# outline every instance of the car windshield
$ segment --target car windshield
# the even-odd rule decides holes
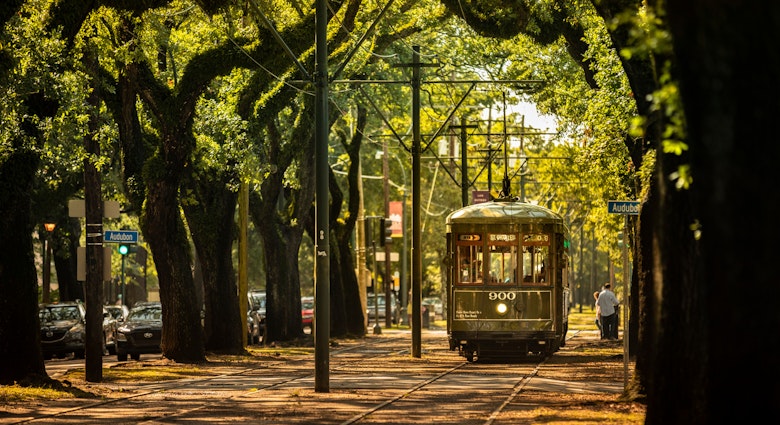
[[[161,321],[161,308],[142,308],[144,309],[133,310],[128,317],[128,321]]]
[[[114,319],[120,319],[123,317],[123,313],[121,309],[122,308],[106,308],[106,309],[111,315]]]
[[[261,308],[266,308],[266,297],[264,293],[254,293],[252,294],[251,294],[253,306]]]
[[[374,304],[374,296],[372,295],[368,295],[367,300],[367,305],[369,306],[373,306]],[[378,296],[379,302],[379,306],[384,306],[385,304],[385,296],[383,295]]]
[[[42,321],[76,320],[80,319],[80,314],[78,308],[75,306],[48,306],[40,309],[39,316]]]

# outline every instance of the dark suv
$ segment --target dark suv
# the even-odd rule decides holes
[[[54,357],[64,357],[73,352],[75,358],[84,358],[86,337],[85,332],[85,320],[86,312],[83,304],[75,302],[65,302],[63,303],[43,304],[39,306],[41,348],[44,359],[48,360]]]
[[[162,325],[162,310],[160,302],[150,302],[141,304],[131,309],[127,317],[117,330],[116,349],[117,359],[120,361],[127,361],[128,355],[134,360],[140,360],[140,354],[160,353],[161,349],[160,345],[161,341]]]

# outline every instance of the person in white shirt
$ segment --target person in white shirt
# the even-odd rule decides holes
[[[604,330],[602,325],[600,309],[598,303],[598,297],[600,292],[596,291],[593,295],[594,296],[595,306],[596,315],[595,322],[600,332],[600,337],[601,339],[605,339]]]
[[[618,339],[618,320],[616,308],[619,304],[619,302],[613,292],[612,293],[610,283],[606,283],[597,300],[597,304],[600,312],[604,338],[614,340]]]

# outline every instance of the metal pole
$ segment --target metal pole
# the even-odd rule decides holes
[[[413,70],[411,83],[412,89],[412,125],[413,129],[412,160],[412,253],[412,342],[411,355],[416,358],[421,358],[421,294],[422,272],[421,239],[421,222],[420,218],[421,202],[420,177],[421,166],[420,162],[421,150],[420,115],[420,46],[413,46]]]
[[[407,244],[408,246],[407,216],[406,197],[407,199],[406,183],[402,195],[402,244],[400,258],[401,263],[400,278],[400,283],[401,315],[403,322],[407,324],[408,313],[407,308],[409,301],[408,265],[408,259]]]
[[[373,328],[373,334],[378,335],[382,333],[379,323],[378,310],[379,312],[378,303],[378,289],[377,291],[378,283],[377,275],[376,254],[376,242],[372,239],[372,265],[373,263],[372,272],[372,284],[374,296],[374,302],[375,324]],[[383,232],[383,228],[379,230]],[[386,303],[387,305],[387,298]]]
[[[44,235],[44,259],[43,266],[42,299],[42,303],[50,303],[50,278],[51,244],[49,238],[48,231]],[[59,296],[62,297],[62,294]]]
[[[584,237],[584,218],[582,225],[581,223],[580,231],[579,252],[580,250],[579,261],[579,273],[577,274],[578,278],[578,285],[580,288],[580,308],[579,310],[581,314],[583,305],[586,300],[591,301],[588,294],[593,291],[585,291],[585,288],[583,280],[584,250],[584,246],[585,242]]]
[[[125,274],[125,261],[126,255],[122,255],[121,258],[121,272],[120,277],[121,299],[121,304],[123,305],[127,305],[126,301],[126,297]]]
[[[469,186],[468,171],[467,137],[465,119],[465,117],[461,123],[460,143],[461,151],[461,165],[462,169],[461,174],[461,197],[462,207],[469,206],[468,193]]]
[[[239,269],[238,273],[239,293],[239,310],[241,318],[242,329],[247,329],[248,296],[248,217],[248,183],[242,180],[240,184],[239,201],[239,233],[238,237],[239,241]],[[242,346],[253,343],[248,337],[247,332],[242,332]],[[258,322],[255,326],[260,326]]]
[[[383,282],[385,287],[385,295],[386,299],[385,310],[385,326],[389,329],[392,325],[392,307],[393,309],[392,296],[391,271],[391,251],[390,246],[387,242],[385,232],[385,228],[381,228],[380,235],[383,241],[385,258],[384,263],[384,270],[385,270]],[[389,199],[389,156],[387,139],[383,140],[383,184],[384,206],[384,214],[385,220],[390,220]]]
[[[315,208],[316,212],[315,235],[315,314],[314,323],[315,347],[315,392],[329,392],[329,348],[330,326],[330,304],[329,263],[330,259],[329,234],[329,209],[328,122],[328,68],[327,29],[328,15],[327,0],[317,0],[315,16],[315,51],[315,79],[315,167],[316,187]]]
[[[624,390],[628,390],[628,380],[629,374],[628,370],[629,356],[629,339],[628,316],[628,309],[630,305],[630,287],[628,267],[628,244],[629,240],[628,235],[628,214],[624,214],[624,237],[622,250],[623,264],[624,299],[623,306],[623,345],[624,351],[623,355],[624,359]]]

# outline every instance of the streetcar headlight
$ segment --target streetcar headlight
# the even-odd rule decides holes
[[[504,303],[498,303],[496,306],[496,312],[497,310],[498,314],[503,315],[507,312],[508,308],[506,304]]]

